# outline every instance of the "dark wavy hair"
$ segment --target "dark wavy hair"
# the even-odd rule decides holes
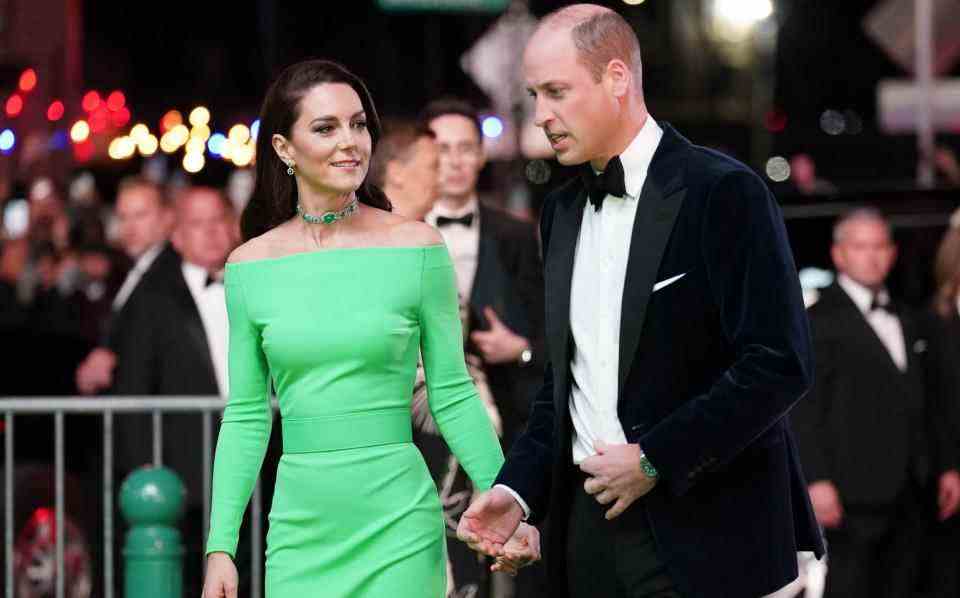
[[[289,139],[293,125],[299,116],[301,99],[315,86],[327,83],[342,83],[350,86],[358,94],[366,116],[367,126],[375,149],[381,133],[380,122],[371,96],[363,81],[340,64],[332,61],[315,59],[296,63],[285,68],[268,89],[260,113],[260,127],[256,144],[255,186],[251,198],[241,215],[241,228],[244,240],[259,236],[296,215],[297,190],[294,178],[286,174],[287,167],[272,148],[272,136],[279,133]],[[358,201],[388,211],[392,209],[390,202],[380,189],[368,183],[369,175],[357,190]]]

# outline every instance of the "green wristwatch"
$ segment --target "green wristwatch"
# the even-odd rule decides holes
[[[640,467],[642,472],[648,477],[652,479],[658,478],[658,473],[655,467],[651,463],[641,448],[640,463]]]

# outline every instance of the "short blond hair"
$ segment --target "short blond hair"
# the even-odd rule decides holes
[[[609,62],[616,59],[622,60],[636,77],[638,92],[642,90],[642,62],[639,41],[632,27],[621,15],[611,9],[591,4],[576,4],[552,12],[544,16],[538,28],[569,29],[574,44],[577,49],[579,61],[588,69],[595,81],[599,82]]]

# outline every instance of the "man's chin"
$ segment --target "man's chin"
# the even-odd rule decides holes
[[[568,166],[575,166],[586,162],[586,159],[568,150],[564,152],[556,152],[556,159],[561,165]]]

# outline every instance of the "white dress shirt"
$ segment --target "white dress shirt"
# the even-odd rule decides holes
[[[459,209],[453,210],[449,209],[437,202],[425,218],[426,223],[437,228],[443,238],[449,252],[455,270],[458,289],[461,297],[465,299],[470,297],[476,272],[479,249],[479,218],[478,201],[476,196]],[[437,218],[441,216],[449,218],[459,218],[473,213],[473,220],[469,228],[458,223],[451,223],[441,227],[437,227]]]
[[[596,453],[595,444],[599,439],[608,444],[626,444],[626,439],[618,414],[619,347],[622,300],[632,233],[639,198],[654,154],[664,133],[652,117],[648,117],[644,126],[620,156],[623,167],[627,198],[606,196],[598,213],[589,202],[585,206],[575,255],[571,286],[570,309],[570,324],[575,345],[570,367],[572,378],[569,407],[574,429],[572,459],[575,465]],[[528,517],[530,513],[528,505],[515,491],[504,485],[497,485],[513,495]]]
[[[620,156],[624,169],[627,198],[606,196],[599,213],[588,202],[585,207],[574,260],[570,302],[570,321],[574,347],[570,368],[572,378],[569,406],[573,427],[572,459],[575,465],[596,454],[595,443],[601,440],[608,444],[626,444],[626,438],[617,413],[618,397],[620,334],[623,294],[633,227],[640,194],[653,156],[662,136],[662,128],[649,116],[642,129]]]
[[[143,276],[153,263],[159,254],[163,249],[165,243],[158,243],[147,250],[136,260],[117,293],[112,304],[112,308],[115,312],[121,309]]]
[[[225,297],[224,285],[220,282],[206,286],[208,274],[206,269],[184,261],[182,265],[182,273],[199,312],[204,329],[220,395],[226,396],[228,387],[228,371],[227,367],[229,328]]]
[[[907,356],[902,327],[899,318],[886,310],[880,309],[870,310],[873,299],[873,292],[844,274],[839,274],[838,283],[841,287],[853,301],[886,348],[897,367],[904,373],[907,369]],[[881,290],[877,295],[878,302],[885,304],[889,302],[889,296],[886,290]]]

